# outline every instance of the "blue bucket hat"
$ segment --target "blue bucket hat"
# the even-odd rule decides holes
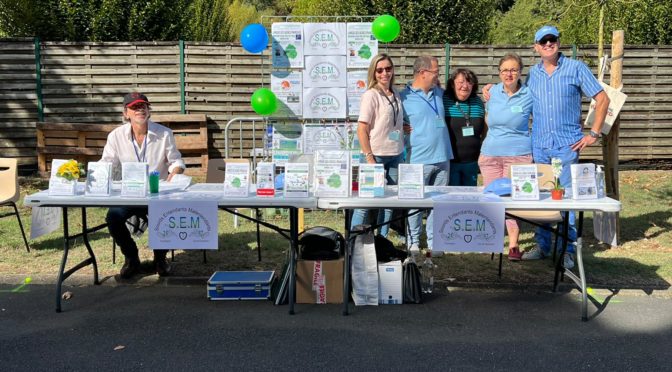
[[[494,180],[484,189],[484,193],[493,193],[499,196],[506,196],[511,194],[511,190],[512,184],[510,178],[502,177],[503,178],[498,178]]]
[[[557,28],[553,26],[547,25],[542,27],[535,33],[534,42],[534,43],[538,43],[543,37],[548,35],[552,35],[556,37],[559,37],[559,32]]]

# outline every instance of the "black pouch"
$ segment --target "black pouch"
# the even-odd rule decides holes
[[[416,263],[412,261],[404,262],[403,269],[403,303],[408,304],[418,304],[422,303],[421,273]]]

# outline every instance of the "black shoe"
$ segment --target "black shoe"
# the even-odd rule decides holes
[[[129,279],[131,278],[140,272],[140,262],[138,258],[130,258],[126,257],[123,265],[120,271],[121,278],[125,279]]]
[[[155,255],[155,259],[154,262],[156,271],[158,275],[162,277],[169,276],[171,271],[171,266],[167,261],[165,257],[156,257]]]

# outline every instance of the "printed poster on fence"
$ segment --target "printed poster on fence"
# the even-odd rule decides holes
[[[361,97],[367,88],[367,70],[350,70],[347,74],[347,95],[348,117],[358,117],[360,112]]]
[[[272,161],[278,166],[283,166],[289,161],[292,156],[301,154],[303,147],[302,137],[303,129],[302,125],[297,123],[291,124],[273,124],[272,145]]]
[[[303,105],[303,119],[342,119],[346,117],[347,106],[346,93],[346,88],[304,88]]]
[[[462,252],[501,253],[504,245],[505,211],[504,205],[496,195],[488,195],[473,193],[450,193],[434,199],[434,207],[433,230],[434,234],[433,251]]]
[[[347,77],[346,60],[345,56],[305,56],[305,63],[306,67],[303,74],[303,84],[304,88],[313,88],[317,87],[330,88],[346,87],[347,81]]]
[[[302,114],[302,72],[298,71],[291,72],[281,71],[274,71],[271,76],[271,89],[276,96],[278,104],[277,110],[273,115],[280,117],[300,117]]]
[[[296,22],[278,22],[272,24],[271,30],[272,42],[272,63],[273,67],[303,68],[304,64],[303,43],[303,24]]]
[[[203,201],[171,199],[169,200],[150,200],[148,208],[149,230],[149,248],[154,249],[207,249],[218,250],[218,205],[210,201]]]
[[[305,39],[304,44],[304,55],[346,55],[346,49],[347,45],[346,36],[346,23],[304,23],[304,30]]]
[[[372,23],[367,22],[363,23],[347,23],[347,68],[368,68],[371,61],[372,57],[378,54],[378,41],[372,33]]]
[[[303,129],[304,131],[304,144],[303,153],[309,155],[313,154],[318,150],[341,150],[346,148],[347,139],[346,138],[345,128],[343,125],[323,124],[306,124]]]

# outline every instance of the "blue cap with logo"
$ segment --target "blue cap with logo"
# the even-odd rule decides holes
[[[494,180],[484,189],[484,193],[493,193],[499,196],[506,196],[511,194],[511,190],[512,184],[510,178],[502,177],[503,178],[498,178]]]
[[[552,35],[556,37],[559,37],[559,32],[557,28],[553,26],[548,25],[541,27],[535,34],[534,43],[538,43],[543,37],[548,35]]]

